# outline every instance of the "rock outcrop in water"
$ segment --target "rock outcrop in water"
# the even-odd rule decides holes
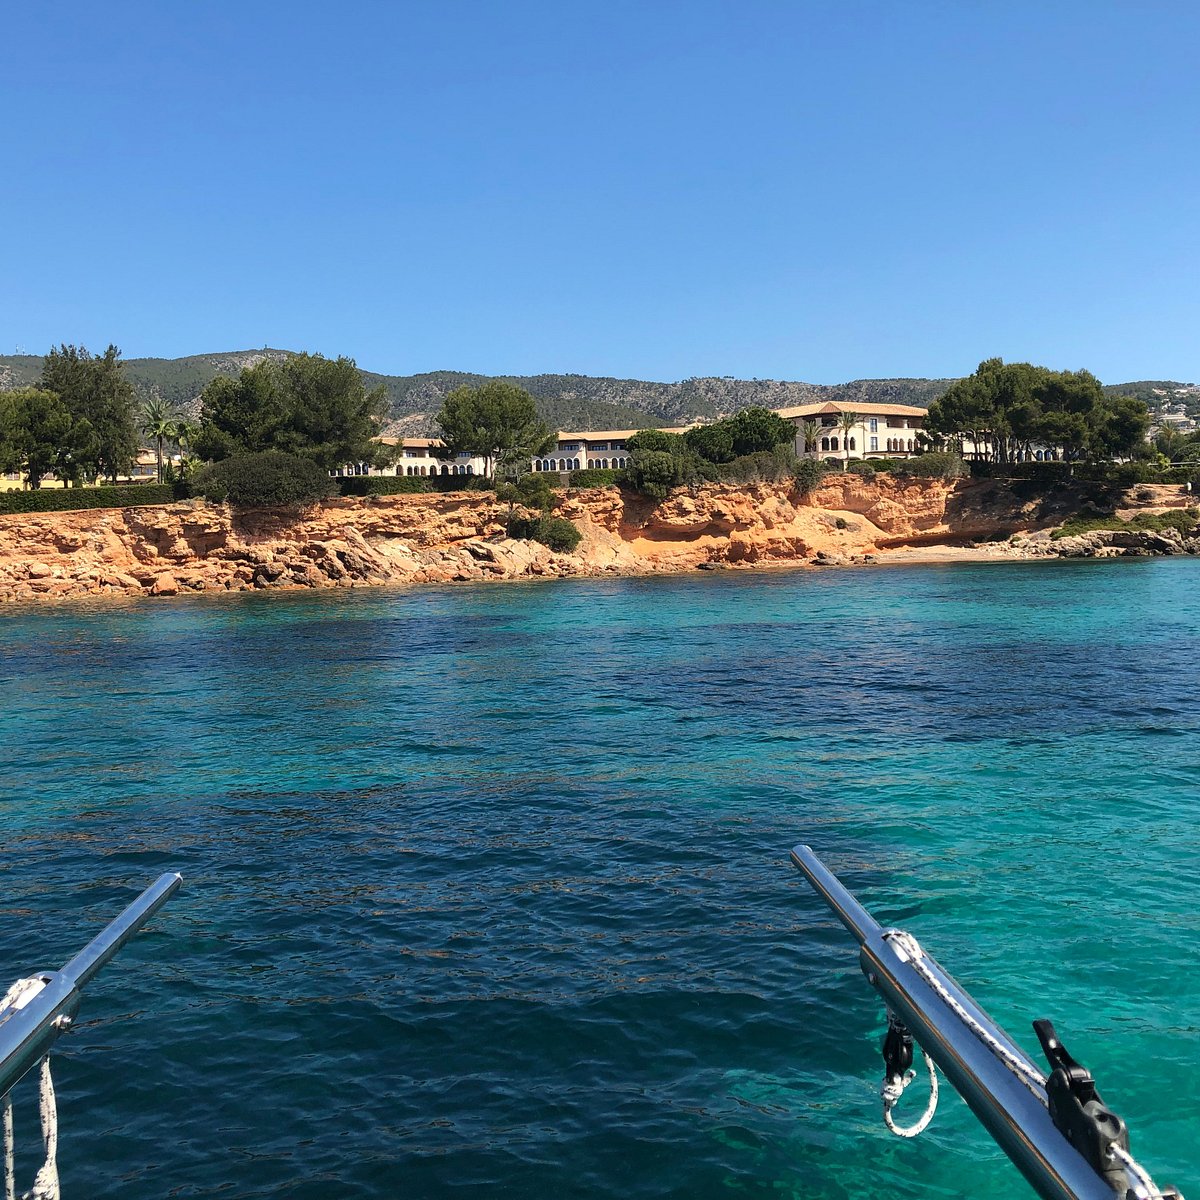
[[[1034,533],[1030,540],[995,551],[1022,556],[1195,552],[1197,547],[1170,531],[1160,534],[1095,533],[1055,542],[1035,532],[1059,523],[1070,506],[1065,499],[1057,508],[1043,496],[1024,499],[994,481],[894,480],[835,473],[806,497],[787,484],[717,485],[678,491],[659,505],[612,487],[570,492],[560,498],[556,513],[575,522],[584,536],[575,554],[504,537],[505,506],[486,493],[336,499],[303,513],[271,509],[239,514],[195,500],[168,506],[0,516],[0,602],[93,595],[170,596],[188,592],[461,582],[538,577],[649,573],[755,565],[838,564],[881,557],[898,547],[1001,542],[1015,532]]]

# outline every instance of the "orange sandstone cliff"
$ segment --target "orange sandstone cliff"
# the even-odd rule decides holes
[[[902,545],[1000,537],[1037,525],[1034,507],[1020,505],[985,481],[865,480],[852,474],[835,474],[806,497],[787,484],[713,485],[675,492],[659,505],[612,487],[568,492],[560,498],[555,513],[574,521],[584,536],[575,553],[560,555],[538,544],[503,537],[505,506],[486,493],[333,499],[303,513],[269,510],[239,513],[198,501],[151,507],[0,516],[0,601],[107,594],[170,595],[186,592],[488,580],[526,577],[649,573],[721,565],[759,565],[849,561]]]

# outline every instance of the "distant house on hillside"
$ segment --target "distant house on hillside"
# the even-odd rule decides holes
[[[813,403],[777,410],[779,415],[796,426],[796,452],[798,457],[832,458],[838,461],[871,457],[907,457],[920,452],[919,435],[928,410],[908,405],[860,402],[850,403],[831,401]],[[822,426],[816,450],[806,448],[803,428],[810,421]],[[838,421],[843,413],[853,413],[860,419],[847,433],[842,431]]]

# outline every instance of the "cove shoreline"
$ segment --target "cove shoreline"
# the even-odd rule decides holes
[[[1078,509],[1079,496],[1030,494],[994,480],[866,480],[849,473],[829,477],[807,494],[790,484],[716,485],[678,490],[658,503],[611,486],[561,493],[553,511],[580,530],[580,544],[571,554],[505,536],[507,506],[483,491],[334,499],[304,511],[268,509],[239,512],[195,500],[168,505],[0,516],[0,604],[106,597],[160,598],[204,593],[515,581],[524,579],[641,577],[702,571],[1010,561],[1066,557],[1118,557],[1200,552],[1200,543],[1170,530],[1158,533],[1098,531],[1054,541],[1049,532]],[[1160,488],[1159,509],[1181,507],[1181,501]]]

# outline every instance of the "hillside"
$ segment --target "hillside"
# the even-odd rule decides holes
[[[739,380],[731,377],[690,379],[671,383],[574,375],[545,375],[506,377],[533,394],[543,419],[557,429],[632,428],[679,424],[726,414],[751,405],[779,408],[818,400],[881,401],[926,405],[945,389],[950,380],[862,380],[833,386],[766,380]],[[205,385],[218,374],[232,374],[266,358],[281,359],[290,351],[265,348],[171,359],[151,358],[125,360],[129,376],[140,396],[159,395],[181,410],[198,416],[198,396]],[[479,385],[487,376],[451,371],[432,372],[409,376],[390,376],[363,370],[369,388],[382,384],[388,391],[393,418],[392,431],[414,434],[432,431],[432,419],[446,394],[462,385]],[[0,356],[0,389],[35,383],[42,367],[40,355]]]
[[[671,383],[575,375],[544,374],[509,378],[534,396],[541,416],[556,429],[635,428],[679,424],[726,414],[751,405],[779,408],[817,401],[906,403],[924,407],[943,393],[952,379],[892,379],[858,380],[835,385],[725,377],[693,378]],[[179,409],[198,416],[198,397],[204,385],[219,374],[232,374],[265,358],[282,359],[292,352],[267,348],[169,359],[154,358],[130,359],[125,363],[131,380],[142,397],[158,394]],[[461,385],[478,385],[488,377],[448,370],[408,376],[389,376],[363,370],[369,388],[382,384],[388,391],[393,419],[390,432],[416,435],[432,431],[432,420],[446,394]],[[0,389],[37,382],[41,366],[41,356],[0,356]],[[1154,408],[1165,392],[1187,385],[1160,382],[1109,385],[1106,392],[1144,395]]]

